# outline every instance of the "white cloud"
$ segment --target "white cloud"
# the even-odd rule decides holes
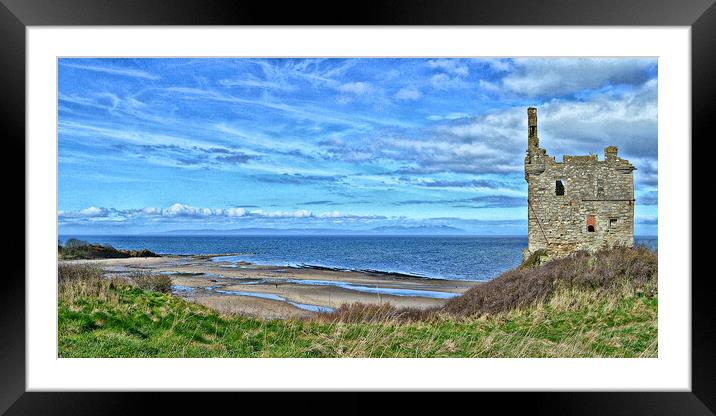
[[[433,88],[437,90],[460,89],[467,88],[468,86],[467,82],[459,76],[451,76],[445,73],[434,74],[430,79],[430,83]]]
[[[353,163],[361,163],[365,160],[383,160],[393,165],[400,174],[428,174],[442,172],[477,174],[488,173],[516,173],[521,171],[527,143],[527,122],[526,107],[522,105],[468,118],[463,114],[431,115],[429,119],[443,122],[416,134],[398,134],[371,136],[349,141],[326,142],[322,144],[332,156]],[[638,181],[655,182],[656,177],[657,127],[657,84],[655,80],[626,91],[611,91],[593,94],[589,100],[574,100],[554,99],[538,106],[540,144],[560,160],[562,154],[601,154],[607,145],[618,145],[620,156],[631,159],[637,168]]]
[[[437,69],[441,69],[447,73],[463,77],[469,75],[469,68],[465,63],[458,59],[437,59],[433,60],[429,60],[427,64],[430,68]]]
[[[429,81],[432,88],[437,90],[460,89],[468,88],[468,84],[465,79],[469,74],[469,69],[465,61],[458,59],[436,59],[427,61],[427,66],[438,72],[431,76]]]
[[[338,92],[337,101],[341,104],[347,104],[356,101],[372,105],[373,109],[380,113],[380,109],[391,103],[390,97],[386,95],[386,91],[381,87],[375,85],[368,82],[350,82],[339,85],[336,89]],[[359,117],[357,113],[353,117]]]
[[[99,208],[92,206],[87,208],[80,211],[79,213],[84,216],[87,217],[95,217],[104,216],[107,214],[107,210],[103,208]]]
[[[499,92],[500,88],[498,84],[492,82],[486,81],[481,79],[480,81],[479,79],[479,85],[480,89],[490,92]]]
[[[212,210],[208,208],[197,208],[179,203],[175,203],[168,208],[163,210],[163,215],[172,217],[179,216],[186,216],[191,217],[204,216],[204,217],[212,215]]]
[[[400,100],[407,101],[413,101],[418,99],[423,95],[417,88],[412,86],[402,88],[395,94],[395,98]]]
[[[599,88],[611,84],[622,84],[637,85],[646,81],[646,69],[655,64],[655,59],[607,58],[573,58],[555,59],[523,58],[513,60],[515,66],[514,71],[502,79],[501,85],[504,89],[517,93],[533,97],[541,95],[561,95],[586,90]]]
[[[319,214],[319,217],[324,218],[340,218],[344,216],[340,211],[333,211],[329,212],[326,212]]]
[[[620,154],[627,154],[633,157],[646,157],[656,159],[657,153],[657,126],[658,108],[656,79],[645,83],[634,91],[618,96],[607,94],[595,96],[589,101],[552,100],[538,109],[538,120],[541,143],[550,148],[553,154],[565,153],[569,154],[595,152],[600,152],[605,147],[612,144],[618,145]]]
[[[113,222],[133,220],[137,221],[150,220],[155,223],[159,221],[175,221],[179,219],[198,219],[211,223],[241,220],[262,218],[273,219],[381,219],[386,217],[374,215],[360,215],[345,213],[338,211],[332,211],[315,214],[311,211],[307,210],[285,211],[281,210],[273,211],[266,211],[262,209],[257,209],[249,211],[242,207],[228,208],[218,208],[214,209],[194,207],[180,203],[176,203],[164,209],[151,207],[135,209],[98,208],[93,206],[79,211],[58,211],[58,220],[63,224],[72,223],[78,224],[90,222],[94,223],[103,222]]]
[[[372,87],[370,83],[364,82],[351,82],[340,85],[337,89],[343,93],[348,93],[358,95],[363,95],[371,91]]]
[[[230,217],[242,217],[246,215],[247,211],[243,208],[231,208],[223,210],[223,215]]]
[[[480,62],[488,64],[491,69],[496,72],[505,72],[513,69],[514,67],[512,60],[508,59],[480,59]]]
[[[279,218],[305,218],[313,216],[312,212],[307,210],[289,211],[279,211],[265,212],[261,210],[256,211],[252,211],[252,214],[264,217]]]

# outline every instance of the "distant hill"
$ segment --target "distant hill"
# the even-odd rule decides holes
[[[222,230],[214,229],[178,230],[173,230],[160,233],[162,235],[202,236],[235,235],[255,236],[288,235],[462,235],[467,233],[459,228],[441,225],[442,226],[385,226],[364,230],[328,229],[311,228],[293,229],[251,228],[246,228]]]
[[[321,235],[344,234],[349,233],[349,230],[331,229],[284,229],[262,228],[242,228],[238,229],[217,229],[177,230],[167,231],[159,234],[168,235],[249,235]]]
[[[433,235],[456,234],[466,234],[465,230],[458,228],[444,225],[432,226],[424,225],[422,226],[384,226],[373,228],[371,231],[378,234],[409,235]]]

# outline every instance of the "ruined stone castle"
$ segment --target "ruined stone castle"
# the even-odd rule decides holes
[[[632,246],[634,237],[634,189],[633,172],[636,168],[626,160],[617,156],[617,146],[608,146],[604,151],[604,160],[599,160],[596,154],[585,156],[574,156],[564,155],[561,163],[539,146],[537,123],[537,109],[530,107],[528,111],[528,148],[524,163],[526,180],[528,184],[528,246],[524,257],[544,248],[549,256],[562,256],[577,250],[593,251],[606,245],[610,246],[621,245]]]

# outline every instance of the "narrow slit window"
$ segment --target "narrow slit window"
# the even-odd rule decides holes
[[[556,181],[555,192],[556,196],[563,196],[565,191],[565,188],[563,183],[562,180],[558,180]]]
[[[616,218],[611,218],[609,222],[609,227],[612,228],[616,227],[617,223],[618,223],[618,219]]]
[[[604,198],[604,180],[602,179],[598,179],[597,182],[597,198]]]
[[[587,231],[590,232],[595,232],[596,228],[596,220],[594,215],[588,215],[587,218]]]

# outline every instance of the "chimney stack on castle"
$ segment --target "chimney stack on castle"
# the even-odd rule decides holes
[[[618,148],[615,146],[609,146],[604,149],[605,160],[616,160],[617,158]]]
[[[539,142],[537,128],[537,109],[533,107],[529,107],[527,111],[528,113],[528,149],[535,149],[539,147]]]

